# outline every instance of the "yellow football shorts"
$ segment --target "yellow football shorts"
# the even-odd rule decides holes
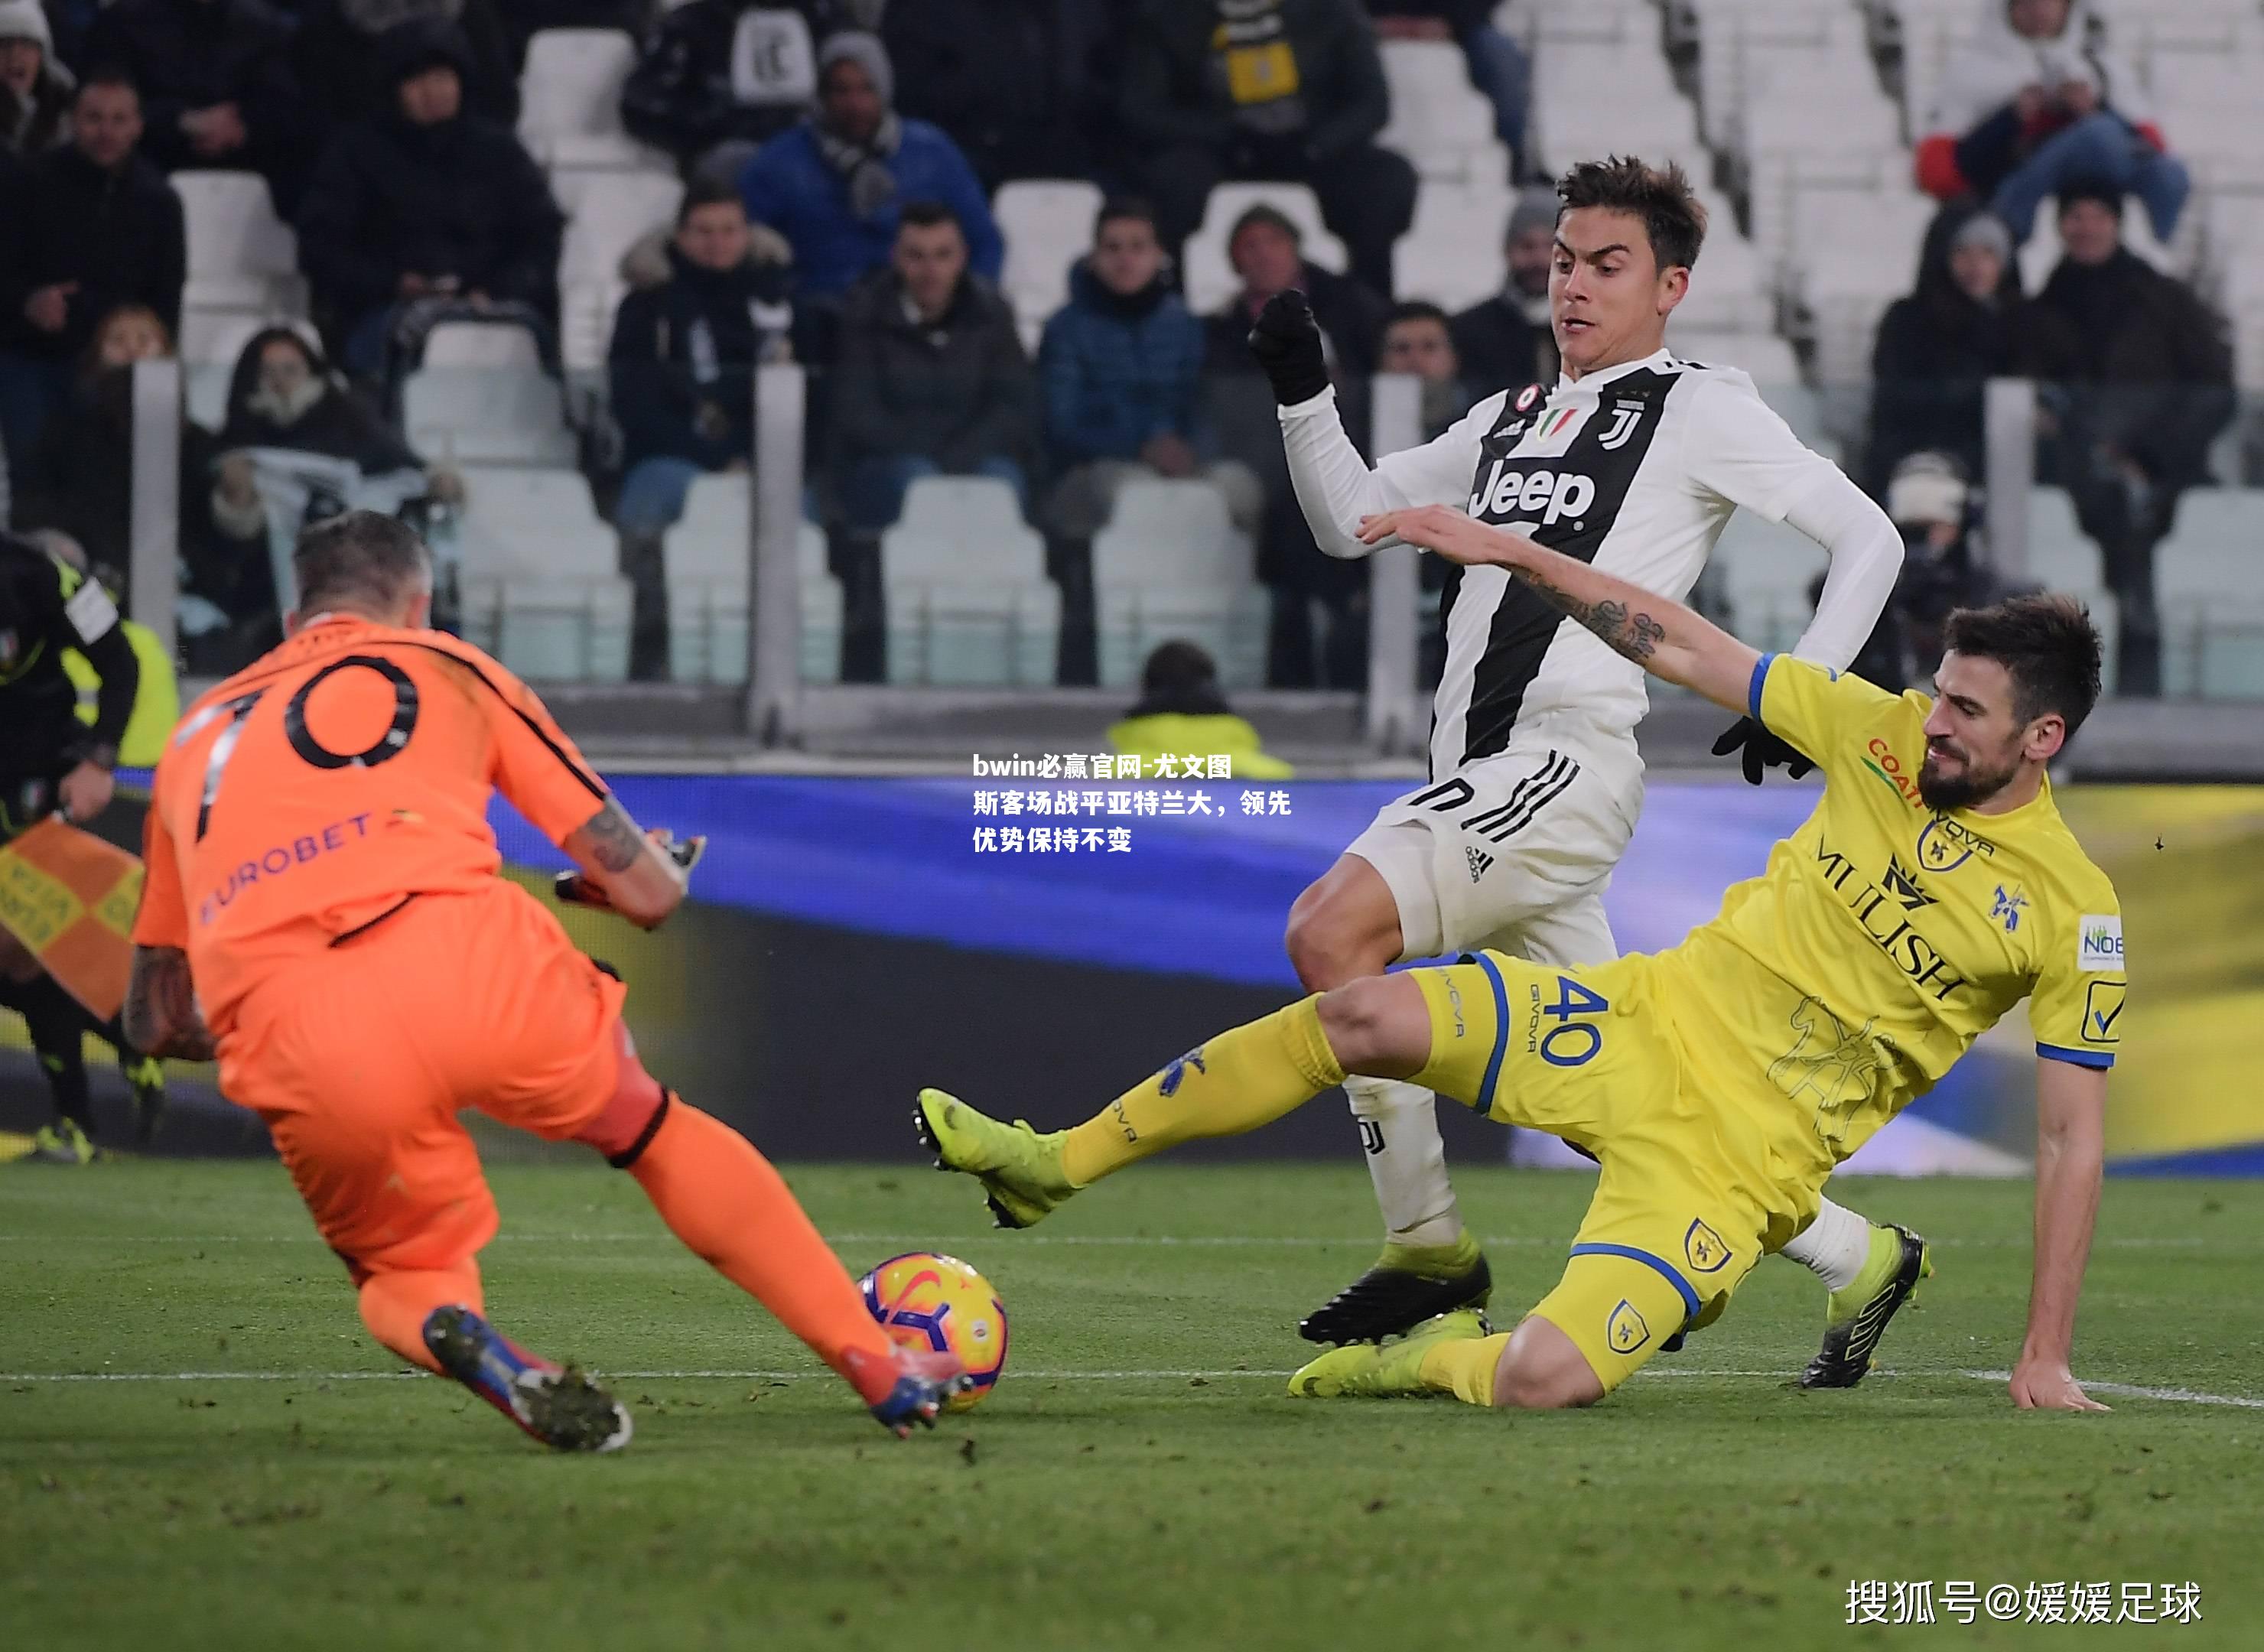
[[[1712,1323],[1752,1264],[1793,1233],[1786,1195],[1751,1187],[1720,1148],[1717,1128],[1659,997],[1665,985],[1649,957],[1636,954],[1600,966],[1551,967],[1486,950],[1458,964],[1407,971],[1421,988],[1433,1024],[1431,1061],[1412,1079],[1501,1122],[1554,1134],[1596,1156],[1600,1177],[1560,1283],[1532,1310],[1566,1332],[1609,1392],[1680,1332]]]

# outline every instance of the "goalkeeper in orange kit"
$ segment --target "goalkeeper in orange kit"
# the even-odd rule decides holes
[[[368,1330],[401,1357],[463,1382],[548,1446],[611,1451],[629,1438],[628,1411],[586,1373],[526,1353],[487,1323],[475,1254],[497,1231],[497,1212],[458,1111],[469,1106],[549,1139],[586,1142],[636,1178],[671,1228],[698,1255],[765,1304],[856,1388],[879,1421],[901,1434],[932,1418],[961,1378],[951,1356],[909,1352],[892,1344],[773,1167],[730,1128],[666,1090],[643,1069],[620,1015],[626,988],[573,947],[552,913],[504,879],[485,811],[497,789],[581,866],[576,895],[653,929],[683,901],[692,858],[634,822],[531,692],[480,650],[426,628],[432,585],[427,548],[395,518],[354,511],[308,530],[294,554],[301,604],[283,644],[200,699],[171,737],[154,781],[127,1025],[145,1049],[218,1058],[224,1093],[262,1115],[323,1236],[347,1265]]]

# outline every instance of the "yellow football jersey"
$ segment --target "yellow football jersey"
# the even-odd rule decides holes
[[[1933,1086],[1978,1036],[2026,996],[2040,1055],[2098,1069],[2111,1066],[2122,1032],[2126,982],[2117,895],[2062,820],[2047,782],[2035,800],[2007,813],[1937,812],[1920,801],[1917,786],[1931,700],[1918,691],[1895,697],[1872,685],[1787,656],[1764,655],[1753,672],[1750,709],[1771,730],[1816,761],[1827,779],[1823,797],[1805,823],[1774,848],[1763,873],[1727,891],[1720,915],[1658,960],[1673,982],[1666,1001],[1690,1062],[1689,1085],[1713,1107],[1735,1107],[1760,1128],[1758,1173],[1811,1182],[1849,1155],[1911,1100]]]

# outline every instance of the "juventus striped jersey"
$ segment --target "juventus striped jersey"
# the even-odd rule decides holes
[[[1848,611],[1833,618],[1834,647],[1799,651],[1844,666],[1869,631],[1899,565],[1900,541],[1876,507],[1844,504],[1841,495],[1861,497],[1832,462],[1802,445],[1740,370],[1704,366],[1663,351],[1637,361],[1487,398],[1434,441],[1380,460],[1372,478],[1346,479],[1345,464],[1361,465],[1334,415],[1332,392],[1281,412],[1293,480],[1324,547],[1324,518],[1349,535],[1347,512],[1446,503],[1678,601],[1687,593],[1736,507],[1780,522],[1800,503],[1825,497],[1882,566],[1826,591]],[[1447,660],[1434,704],[1430,768],[1434,777],[1504,750],[1520,724],[1543,716],[1573,716],[1601,735],[1628,739],[1648,707],[1644,672],[1499,567],[1455,568],[1444,597]]]

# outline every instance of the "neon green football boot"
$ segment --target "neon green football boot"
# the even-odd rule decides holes
[[[1872,1225],[1869,1252],[1863,1268],[1847,1286],[1830,1293],[1827,1301],[1827,1325],[1822,1345],[1800,1378],[1802,1388],[1853,1388],[1869,1373],[1871,1359],[1893,1316],[1915,1299],[1918,1283],[1933,1273],[1930,1247],[1923,1236],[1897,1224]]]
[[[940,1090],[922,1089],[918,1097],[913,1121],[924,1144],[936,1155],[936,1168],[975,1176],[981,1183],[998,1227],[1012,1228],[1033,1227],[1078,1191],[1062,1169],[1066,1131],[1039,1134],[1025,1120],[1008,1127]]]
[[[33,1137],[33,1145],[26,1162],[81,1166],[92,1163],[98,1156],[98,1149],[76,1120],[66,1118],[38,1131]]]
[[[1288,1390],[1292,1396],[1317,1398],[1412,1396],[1440,1392],[1424,1384],[1420,1371],[1426,1355],[1444,1342],[1481,1338],[1492,1333],[1484,1316],[1475,1309],[1462,1309],[1430,1318],[1398,1341],[1381,1344],[1363,1344],[1339,1347],[1305,1365],[1290,1378]]]

